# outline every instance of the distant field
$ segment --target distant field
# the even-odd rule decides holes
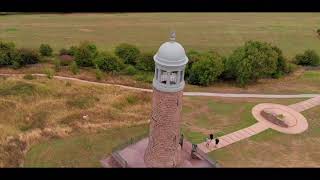
[[[204,50],[214,49],[223,54],[228,54],[235,48],[239,46],[248,40],[259,40],[271,42],[279,46],[287,56],[291,57],[297,53],[301,52],[308,48],[314,49],[320,54],[320,40],[315,32],[319,27],[320,17],[320,13],[128,13],[115,13],[111,14],[33,14],[0,16],[0,39],[14,41],[19,46],[38,48],[41,43],[49,43],[57,50],[60,48],[76,44],[84,40],[89,40],[95,42],[101,49],[112,49],[119,43],[126,42],[135,44],[144,50],[156,50],[162,42],[166,41],[170,30],[175,29],[177,33],[177,40],[182,43],[187,50],[191,49]]]

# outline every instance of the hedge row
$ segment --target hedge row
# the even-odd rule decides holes
[[[107,72],[119,72],[127,69],[132,72],[130,69],[134,68],[134,71],[137,70],[153,72],[154,70],[154,66],[153,55],[150,53],[141,53],[137,47],[133,45],[123,43],[116,47],[114,53],[105,51],[98,51],[97,47],[93,44],[89,42],[83,42],[78,46],[73,46],[68,49],[61,49],[59,54],[61,60],[63,61],[62,57],[69,57],[73,57],[77,65],[83,67],[97,67],[101,70]]]
[[[38,52],[34,50],[30,49],[25,49],[23,48],[19,49],[15,48],[15,44],[10,42],[1,42],[0,40],[0,67],[5,66],[10,66],[14,68],[18,68],[23,66],[27,64],[34,64],[39,62],[40,58],[40,56]]]
[[[200,52],[193,50],[186,52],[189,59],[185,73],[186,81],[191,84],[206,86],[218,81],[232,80],[243,86],[249,83],[254,82],[262,78],[277,78],[289,73],[295,69],[295,65],[289,62],[284,56],[281,50],[277,47],[265,42],[253,41],[248,41],[242,46],[234,50],[229,57],[224,57],[213,51],[205,52]],[[97,74],[101,74],[100,71],[111,72],[122,72],[128,75],[134,75],[141,71],[153,73],[154,69],[153,53],[141,52],[136,46],[124,43],[117,46],[113,52],[99,51],[95,44],[88,42],[83,42],[76,46],[72,46],[68,49],[63,48],[59,52],[59,62],[55,62],[56,66],[65,65],[70,65],[70,70],[76,74],[78,71],[78,66],[83,67],[91,67],[96,68]],[[30,49],[16,49],[14,43],[0,42],[0,66],[11,66],[17,68],[29,64],[33,64],[39,62],[41,56],[52,56],[53,52],[52,48],[47,44],[41,44],[38,52]],[[305,65],[316,66],[320,64],[320,59],[316,52],[311,50],[308,50],[301,54],[296,55],[292,62],[299,65]]]

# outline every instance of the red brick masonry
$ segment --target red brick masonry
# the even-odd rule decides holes
[[[153,91],[152,109],[152,113],[150,125],[150,129],[149,142],[144,156],[145,164],[149,167],[174,167],[178,166],[181,162],[181,148],[179,144],[180,134],[180,126],[182,105],[182,101],[183,91],[175,92],[161,92],[154,88]]]

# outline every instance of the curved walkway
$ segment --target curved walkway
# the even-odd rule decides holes
[[[289,94],[291,95],[285,94],[248,94],[242,93],[244,94],[230,93],[221,93],[201,92],[184,92],[183,95],[188,96],[199,96],[214,97],[218,97],[239,98],[272,98],[272,99],[276,98],[280,99],[299,98],[310,98],[320,96],[320,94]],[[53,76],[53,78],[63,80],[68,80],[98,85],[111,86],[119,87],[121,88],[133,90],[148,92],[152,92],[154,90],[150,89],[147,89],[128,86],[123,85],[106,83],[91,81],[84,80],[76,78],[60,76]],[[0,76],[23,76],[26,74],[4,74],[0,73]],[[45,77],[47,76],[44,74],[33,74],[31,75]]]
[[[248,127],[220,137],[219,138],[220,141],[218,147],[214,147],[212,142],[209,147],[206,147],[206,142],[198,144],[199,148],[206,153],[219,149],[239,141],[250,137],[270,128],[274,129],[283,133],[293,134],[302,132],[308,128],[308,125],[305,119],[299,112],[312,108],[316,106],[320,105],[320,96],[318,96],[313,98],[303,101],[287,106],[274,104],[266,103],[259,104],[253,108],[252,112],[256,119],[257,118],[262,118],[259,116],[257,116],[263,108],[261,109],[262,106],[266,107],[266,105],[278,107],[278,106],[285,107],[296,117],[299,122],[296,127],[289,128],[285,130],[280,128],[275,128],[273,124],[265,122],[260,119],[258,119],[258,122]]]

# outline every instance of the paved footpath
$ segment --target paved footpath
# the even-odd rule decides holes
[[[201,92],[184,92],[183,95],[188,96],[201,96],[218,97],[239,98],[276,98],[280,99],[295,98],[310,98],[320,96],[320,94],[292,94],[288,95],[282,94],[248,94],[226,93],[221,93]],[[113,86],[118,87],[126,89],[141,91],[148,92],[152,92],[152,89],[148,89],[133,87],[122,85],[117,84],[113,84],[98,82],[84,80],[76,78],[60,76],[53,76],[53,78],[63,80],[68,80],[85,83],[94,84],[94,85]],[[13,76],[20,77],[26,75],[24,74],[6,74],[0,73],[0,76]],[[31,75],[45,77],[47,76],[44,74],[33,74]]]
[[[318,97],[313,98],[300,102],[299,102],[295,104],[289,105],[289,107],[297,111],[297,112],[301,112],[305,110],[309,109],[318,105],[320,105],[320,96],[316,96]]]
[[[209,147],[206,146],[206,142],[205,142],[198,144],[199,148],[206,153],[222,148],[226,146],[234,143],[241,140],[245,139],[262,132],[263,131],[269,128],[270,128],[269,125],[261,121],[258,122],[248,127],[231,133],[218,138],[220,139],[218,147],[214,147],[214,142],[211,143]],[[320,96],[319,96],[303,101],[287,106],[294,110],[298,112],[302,112],[303,111],[314,107],[320,105]]]
[[[206,142],[205,142],[198,144],[198,148],[200,148],[203,152],[207,153],[226,146],[234,143],[247,138],[254,135],[259,133],[269,128],[268,126],[261,122],[259,122],[255,124],[248,127],[231,133],[218,138],[220,139],[218,146],[219,147],[214,147],[214,142],[210,143],[209,149],[207,146],[206,148]]]

